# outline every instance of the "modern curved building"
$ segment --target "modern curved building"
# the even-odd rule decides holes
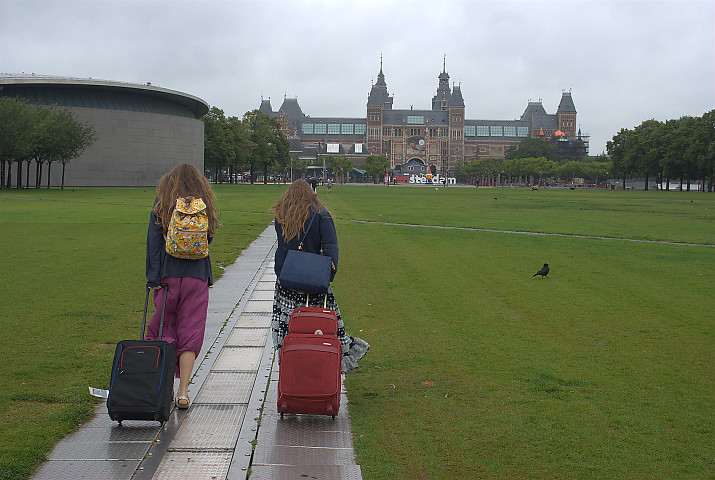
[[[0,74],[0,96],[23,98],[30,103],[64,108],[74,113],[79,121],[93,127],[96,133],[95,142],[79,157],[71,161],[66,169],[64,186],[155,186],[162,175],[180,163],[191,163],[203,172],[204,160],[204,124],[200,119],[208,110],[208,104],[200,98],[184,93],[154,86],[100,80],[31,75],[14,75]],[[53,164],[51,171],[51,185],[60,186],[62,166]],[[34,185],[35,168],[30,168],[29,184]],[[46,176],[41,183],[46,185]]]

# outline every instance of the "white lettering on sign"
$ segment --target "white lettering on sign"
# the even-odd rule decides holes
[[[414,174],[410,176],[409,181],[410,184],[426,184],[430,183],[435,185],[439,185],[446,184],[452,185],[456,184],[456,177],[446,177],[439,174],[432,176],[432,178],[429,178],[423,174],[419,175],[414,175]]]

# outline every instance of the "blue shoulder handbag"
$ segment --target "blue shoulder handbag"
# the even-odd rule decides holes
[[[298,250],[289,250],[286,257],[278,279],[279,283],[284,287],[293,290],[314,293],[326,293],[330,284],[332,259],[328,256],[306,252],[302,250],[304,241],[316,215],[317,214],[313,214],[303,237],[298,246]]]

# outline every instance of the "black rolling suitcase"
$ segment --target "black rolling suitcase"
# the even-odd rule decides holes
[[[141,340],[123,340],[117,344],[112,368],[107,406],[110,418],[120,423],[124,420],[146,420],[163,422],[168,419],[171,409],[174,373],[176,364],[176,352],[174,344],[162,341],[144,341],[144,335],[149,297],[151,289],[147,288],[141,334]],[[162,338],[166,300],[167,301],[168,285],[161,285],[164,292],[159,338]]]

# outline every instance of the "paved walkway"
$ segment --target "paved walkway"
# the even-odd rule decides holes
[[[211,288],[204,346],[198,357],[189,393],[193,401],[191,408],[185,411],[174,409],[169,420],[162,427],[156,422],[124,421],[121,427],[109,418],[105,405],[98,407],[96,416],[77,431],[58,443],[36,474],[34,480],[90,479],[95,480],[146,480],[150,479],[219,480],[270,479],[362,479],[360,468],[355,462],[347,400],[344,390],[339,417],[286,415],[282,420],[276,411],[278,363],[275,357],[269,330],[275,275],[273,271],[273,254],[276,242],[273,227],[269,226]]]

